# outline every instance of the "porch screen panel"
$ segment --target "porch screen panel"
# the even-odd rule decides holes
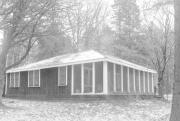
[[[121,66],[120,65],[116,65],[116,90],[119,92],[121,92]]]
[[[135,70],[135,84],[136,92],[139,92],[139,74],[138,70]]]
[[[28,78],[29,78],[28,81],[29,87],[32,87],[33,85],[33,71],[29,71],[28,75],[29,73]]]
[[[8,86],[13,87],[14,87],[14,73],[10,73],[10,85]]]
[[[103,62],[96,62],[95,65],[95,93],[102,93],[103,91]]]
[[[140,71],[140,76],[141,88],[141,93],[144,93],[144,80],[143,73],[144,72]]]
[[[131,68],[129,68],[129,82],[130,88],[130,92],[134,92],[134,78],[133,75],[134,77],[133,73],[133,69]]]
[[[81,93],[81,66],[79,63],[78,65],[74,65],[74,93]]]
[[[92,92],[92,63],[87,63],[89,64],[84,64],[84,91],[85,93],[89,93]]]
[[[128,81],[127,78],[128,80],[127,75],[127,67],[123,66],[123,92],[128,92]]]
[[[148,74],[149,73],[145,72],[145,93],[148,93]]]
[[[151,94],[152,92],[152,73],[149,73],[149,90]]]
[[[15,85],[13,86],[18,87],[19,87],[20,80],[19,76],[20,78],[19,72],[16,72],[15,75]]]
[[[108,88],[110,93],[114,91],[114,75],[113,72],[114,74],[113,69],[113,63],[108,63]]]
[[[40,87],[40,81],[39,76],[40,78],[39,71],[40,70],[35,70],[34,73],[34,86],[36,87]]]

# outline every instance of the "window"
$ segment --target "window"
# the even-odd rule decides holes
[[[59,67],[58,70],[58,86],[66,86],[67,84],[67,67],[65,66],[63,67]]]
[[[33,71],[29,71],[28,74],[28,87],[40,87],[40,70],[35,70]]]
[[[12,87],[16,88],[14,87],[20,87],[20,72],[16,72],[14,73],[10,73],[10,82],[9,86]]]

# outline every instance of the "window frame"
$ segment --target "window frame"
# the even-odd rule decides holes
[[[13,73],[9,73],[10,75],[9,87],[12,88],[19,88],[20,86],[20,72],[15,72],[11,72]],[[18,80],[16,80],[16,74],[17,73],[18,73],[19,78],[18,79]],[[12,74],[14,78],[13,79],[13,85],[11,84],[12,80],[11,81],[12,76]],[[17,81],[18,81],[18,85],[16,85],[16,81]]]
[[[67,85],[68,80],[67,82],[68,78],[67,80],[68,77],[68,67],[66,66],[62,66],[60,67],[58,67],[58,87],[64,86],[68,86]],[[60,68],[61,68],[64,67],[65,67],[65,72],[66,76],[65,79],[65,84],[61,85],[63,84],[60,84]]]
[[[39,87],[41,86],[41,76],[40,69],[36,69],[38,70],[33,70],[28,71],[28,85],[29,89],[31,87]],[[39,81],[39,85],[37,86],[35,86],[35,82],[34,84],[35,78],[35,71],[38,71],[39,76],[38,83]],[[29,85],[30,80],[29,79],[29,75],[30,71],[34,72],[33,73],[32,76],[33,74],[33,80],[32,85],[33,86]]]

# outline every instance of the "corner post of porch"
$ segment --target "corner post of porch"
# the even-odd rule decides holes
[[[103,61],[103,92],[104,94],[108,94],[108,68],[107,61]]]

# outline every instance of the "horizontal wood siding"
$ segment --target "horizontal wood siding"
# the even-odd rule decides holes
[[[42,85],[45,93],[45,96],[48,98],[63,98],[70,97],[71,93],[71,85],[70,87],[71,83],[70,85],[71,81],[70,83],[71,79],[70,77],[71,75],[71,68],[72,67],[68,66],[68,72],[67,81],[67,85],[63,86],[58,86],[58,70],[57,66],[56,68],[44,69],[42,69],[42,74],[40,74],[44,77],[42,77],[43,83]]]
[[[42,69],[40,73],[41,73],[41,78],[40,87],[28,87],[28,72],[21,72],[20,75],[20,87],[12,88],[9,87],[10,79],[10,74],[7,75],[7,85],[8,83],[7,95],[5,96],[14,97],[30,97],[47,98],[45,97],[50,98],[48,97],[59,98],[70,97],[71,95],[71,66],[68,66],[68,74],[67,78],[68,84],[65,86],[58,86],[58,68]]]

